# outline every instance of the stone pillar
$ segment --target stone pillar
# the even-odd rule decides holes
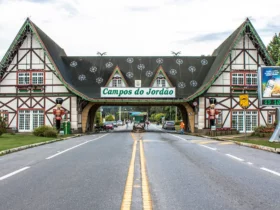
[[[189,128],[192,134],[193,133],[195,132],[195,113],[193,109],[189,104],[190,103],[186,103],[182,105],[185,107],[188,117],[188,120]]]
[[[82,113],[82,132],[84,133],[86,132],[86,128],[88,117],[89,111],[92,107],[92,106],[95,104],[91,102],[88,104],[87,105],[83,110]]]

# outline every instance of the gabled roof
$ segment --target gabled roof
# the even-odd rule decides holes
[[[120,76],[122,80],[125,84],[126,87],[128,87],[128,85],[125,78],[120,70],[118,66],[116,66],[110,77],[107,82],[105,86],[108,86],[115,75],[116,74],[118,73]]]
[[[156,72],[154,77],[150,85],[151,88],[154,84],[159,74],[162,73],[170,87],[174,87],[173,86],[170,80],[169,79],[169,78],[163,69],[161,65],[160,65],[157,71]]]
[[[83,98],[90,101],[100,101],[100,87],[103,87],[113,74],[114,69],[119,68],[119,72],[126,80],[128,86],[134,87],[134,80],[141,80],[142,87],[148,87],[152,84],[153,77],[161,67],[162,71],[174,86],[177,87],[176,94],[176,98],[188,101],[192,100],[205,92],[211,86],[221,73],[223,65],[228,58],[232,48],[237,44],[246,31],[253,43],[259,51],[266,65],[274,65],[274,63],[268,54],[265,47],[248,18],[245,22],[244,22],[214,51],[212,56],[164,56],[154,56],[150,57],[144,56],[133,56],[112,57],[106,56],[84,57],[71,57],[67,56],[64,50],[31,21],[27,19],[14,40],[1,62],[0,70],[2,75],[9,65],[17,50],[25,38],[28,32],[33,32],[41,45],[52,64],[54,68],[54,72],[69,90]]]
[[[188,97],[188,100],[191,100],[198,96],[202,94],[212,85],[222,72],[223,68],[222,68],[224,63],[226,62],[229,57],[231,51],[239,41],[244,35],[245,31],[247,33],[255,46],[258,49],[261,56],[266,65],[274,65],[274,62],[268,53],[265,46],[257,33],[249,19],[248,18],[220,45],[213,53],[212,56],[216,56],[216,58],[203,82],[203,84],[196,93]]]

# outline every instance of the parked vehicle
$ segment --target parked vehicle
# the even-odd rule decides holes
[[[114,128],[114,127],[113,123],[109,121],[110,122],[105,122],[103,126],[104,129],[107,130],[113,130]]]
[[[118,127],[118,125],[116,121],[114,121],[112,122],[114,127]]]
[[[175,130],[175,122],[173,121],[165,121],[162,126],[163,129],[166,129]]]
[[[118,126],[122,126],[123,125],[123,121],[119,120],[118,119],[117,124]]]

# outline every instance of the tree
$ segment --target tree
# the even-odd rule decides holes
[[[102,118],[101,112],[96,112],[95,119],[96,124],[102,124],[103,123]]]
[[[156,122],[157,122],[161,123],[162,121],[161,122],[162,117],[165,117],[165,113],[159,113],[157,114],[156,114],[154,118]]]
[[[6,133],[6,119],[4,117],[0,116],[0,136],[4,133]]]
[[[276,33],[274,36],[267,47],[267,49],[270,55],[274,61],[275,61],[276,65],[280,66],[280,33],[277,35]]]
[[[105,118],[106,121],[114,121],[115,120],[114,116],[110,114],[111,115],[107,115]]]

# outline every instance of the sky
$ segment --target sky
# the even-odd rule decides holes
[[[280,0],[268,0],[264,1],[250,0],[235,0],[229,1],[221,0],[100,0],[0,0],[0,61],[28,16],[29,18],[61,47],[63,48],[68,56],[96,56],[98,52],[107,52],[107,56],[172,56],[171,51],[180,52],[182,56],[194,56],[209,55],[248,17],[266,46],[275,34],[280,32]]]

